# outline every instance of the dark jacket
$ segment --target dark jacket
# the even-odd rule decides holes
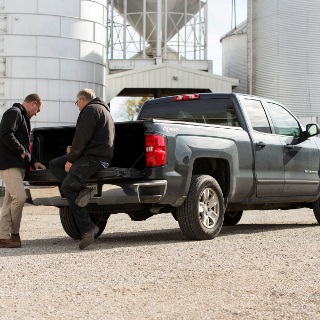
[[[29,149],[30,135],[30,120],[26,110],[20,103],[15,103],[11,108],[6,111],[3,115],[0,126],[0,170],[3,170],[11,168],[19,168],[28,169],[30,165],[34,166],[35,158],[31,158]],[[24,159],[20,157],[24,153],[28,154]]]
[[[72,143],[72,149],[68,156],[68,161],[72,163],[76,161],[80,157],[84,155],[89,156],[87,158],[104,160],[110,163],[113,156],[115,130],[109,107],[99,98],[95,98],[86,105],[79,114],[76,126],[76,131]]]

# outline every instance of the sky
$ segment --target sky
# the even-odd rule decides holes
[[[247,19],[247,0],[207,0],[208,18],[208,45],[207,49],[208,59],[212,61],[213,65],[213,73],[219,75],[222,73],[222,47],[220,41],[221,37],[231,30],[235,25],[235,21],[237,25]],[[111,112],[115,121],[119,121],[123,120],[123,113],[121,109],[124,98],[114,98],[111,103]],[[232,13],[232,3],[235,2],[235,19]]]
[[[232,20],[232,3],[235,2],[236,24],[238,25],[242,22],[247,19],[247,0],[207,0],[208,18],[208,35],[209,33],[208,42],[208,60],[213,60],[213,73],[216,74],[221,75],[222,65],[221,67],[222,61],[222,49],[220,41],[221,37],[231,30],[234,26],[234,17]]]

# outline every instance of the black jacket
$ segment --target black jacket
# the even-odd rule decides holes
[[[68,161],[72,163],[76,161],[80,157],[84,155],[89,156],[87,158],[104,160],[110,163],[113,156],[114,142],[115,130],[109,107],[99,98],[95,98],[88,103],[79,114],[77,121],[75,134],[72,143],[72,149],[68,156]]]
[[[11,108],[6,111],[3,115],[0,126],[0,170],[3,170],[11,168],[18,168],[29,169],[30,165],[34,166],[35,158],[31,158],[29,150],[30,132],[30,120],[26,110],[20,103],[15,103]],[[28,154],[24,159],[20,157],[24,153]]]

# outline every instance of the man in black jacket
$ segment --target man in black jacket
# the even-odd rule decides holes
[[[23,207],[26,199],[23,182],[25,171],[29,169],[30,165],[35,169],[45,169],[45,166],[35,160],[30,154],[29,146],[30,132],[30,118],[40,112],[43,105],[42,100],[38,94],[30,94],[25,99],[22,104],[14,102],[13,106],[4,113],[2,119],[0,126],[0,176],[5,184],[5,194],[0,219],[0,247],[10,248],[21,247],[21,242],[19,233]]]
[[[72,142],[72,146],[68,147],[67,154],[63,156],[50,161],[49,166],[52,173],[58,180],[61,184],[61,192],[66,198],[73,214],[76,223],[82,235],[82,239],[79,245],[79,249],[83,249],[90,245],[94,240],[95,235],[99,232],[99,228],[92,222],[85,207],[89,200],[91,192],[90,188],[85,187],[87,180],[98,171],[104,168],[108,167],[113,156],[115,130],[114,125],[109,108],[101,99],[96,97],[94,91],[90,89],[82,89],[77,95],[77,99],[76,103],[80,111],[77,121],[75,134]]]

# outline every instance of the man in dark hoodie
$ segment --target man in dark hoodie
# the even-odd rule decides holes
[[[85,184],[90,177],[103,168],[107,168],[113,156],[115,129],[108,105],[95,95],[94,91],[90,89],[83,89],[78,92],[76,104],[80,111],[76,125],[76,131],[72,142],[72,146],[67,148],[67,154],[63,156],[50,161],[49,166],[52,173],[58,180],[61,184],[61,192],[66,198],[73,214],[76,223],[82,235],[82,239],[79,245],[79,249],[84,249],[93,243],[95,235],[98,233],[99,229],[91,220],[85,207],[90,200],[91,189],[86,187]]]
[[[30,154],[29,146],[30,132],[30,118],[40,112],[43,105],[42,100],[38,94],[30,94],[25,99],[22,104],[18,103],[14,103],[12,107],[6,111],[3,115],[0,126],[0,178],[2,178],[5,184],[5,194],[0,219],[0,248],[14,248],[22,246],[19,233],[23,207],[26,199],[26,194],[24,188],[23,182],[25,171],[29,169],[30,165],[35,169],[45,169],[45,166],[35,160]]]

